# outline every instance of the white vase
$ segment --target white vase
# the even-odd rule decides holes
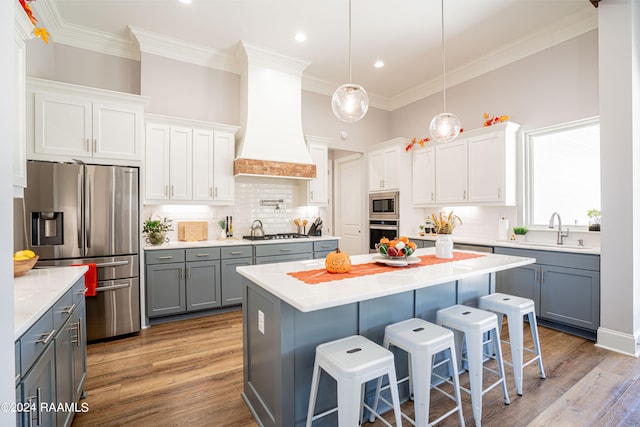
[[[436,250],[435,253],[436,258],[448,259],[453,258],[453,242],[450,234],[438,234],[437,239],[435,245]]]
[[[220,239],[226,239],[227,237],[226,230],[224,229],[222,229],[220,233]]]

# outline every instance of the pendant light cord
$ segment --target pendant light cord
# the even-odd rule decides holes
[[[441,26],[442,50],[443,72],[443,112],[447,112],[446,103],[446,67],[445,42],[445,38],[444,7],[444,0],[441,0]]]
[[[352,61],[351,57],[352,53],[352,40],[351,15],[352,11],[351,0],[349,0],[348,24],[349,44],[348,50],[349,62],[349,84],[353,83],[352,82]]]

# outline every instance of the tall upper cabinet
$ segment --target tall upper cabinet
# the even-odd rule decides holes
[[[161,203],[199,203],[223,205],[234,204],[235,179],[233,173],[233,162],[235,154],[235,137],[238,127],[234,126],[156,115],[146,114],[145,172],[144,199],[148,204]]]
[[[26,182],[26,86],[25,82],[26,78],[26,53],[25,41],[32,38],[33,26],[21,7],[15,7],[14,66],[14,81],[15,83],[13,96],[14,112],[15,116],[14,121],[13,162],[13,189],[14,197],[22,197]]]
[[[507,122],[463,132],[452,142],[435,144],[430,142],[423,148],[413,148],[413,204],[417,207],[461,205],[511,206],[516,204],[516,139],[519,125],[512,122]]]
[[[79,159],[90,163],[140,166],[142,161],[144,110],[148,98],[136,95],[86,87],[70,84],[27,77],[27,116],[28,120],[27,145],[27,158],[37,160],[68,161],[72,159]]]
[[[305,137],[310,156],[313,162],[316,166],[316,178],[311,180],[306,180],[301,183],[301,199],[304,204],[308,206],[312,206],[325,207],[329,205],[329,173],[328,150],[328,144],[332,139],[307,135]]]

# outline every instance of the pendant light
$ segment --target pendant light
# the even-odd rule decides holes
[[[445,66],[446,62],[445,49],[444,11],[444,0],[441,0],[442,44],[443,78],[443,110],[444,112],[437,115],[431,120],[429,131],[432,139],[438,142],[447,142],[452,141],[459,135],[461,127],[460,121],[455,114],[446,112],[446,77]]]
[[[336,89],[332,97],[332,108],[333,112],[337,118],[345,122],[355,122],[363,118],[367,112],[369,104],[368,96],[364,88],[360,85],[352,83],[352,75],[351,52],[352,48],[351,43],[351,0],[349,0],[349,83],[342,85]]]

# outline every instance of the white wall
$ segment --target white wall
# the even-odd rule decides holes
[[[2,1],[0,5],[0,53],[4,62],[0,72],[0,138],[3,154],[0,158],[0,201],[0,236],[4,236],[0,240],[0,326],[0,358],[5,369],[0,369],[0,402],[15,402],[14,369],[10,368],[14,366],[14,318],[13,299],[14,301],[12,262],[12,225],[13,221],[12,206],[12,167],[14,111],[13,110],[14,76],[14,8],[19,3],[11,1]],[[16,413],[2,410],[0,414],[0,425],[7,426],[15,425]]]

